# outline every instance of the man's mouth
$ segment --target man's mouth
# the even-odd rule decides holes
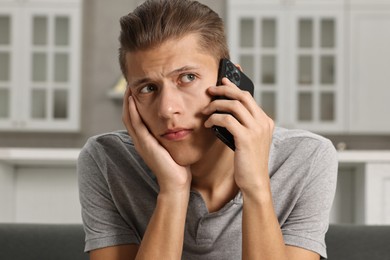
[[[180,128],[176,128],[174,129],[170,129],[165,132],[162,136],[164,138],[170,141],[179,141],[184,139],[192,133],[194,131],[191,129]]]

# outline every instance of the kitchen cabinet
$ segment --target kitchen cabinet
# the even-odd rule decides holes
[[[387,110],[390,96],[390,75],[387,71],[390,66],[390,25],[390,1],[385,1],[303,0],[268,1],[264,0],[228,0],[228,38],[232,60],[242,65],[244,71],[253,79],[255,86],[255,99],[259,104],[279,125],[291,128],[301,128],[325,134],[339,133],[364,134],[385,133],[390,131],[390,122],[383,119],[382,113]]]
[[[78,194],[76,165],[80,149],[50,148],[0,148],[0,222],[43,223],[81,223],[80,206]],[[330,216],[331,223],[338,224],[390,224],[390,151],[364,151],[338,151],[339,167],[337,188]]]
[[[389,103],[390,97],[390,75],[389,71],[390,65],[390,2],[388,1],[387,5],[381,4],[380,1],[352,1],[349,14],[350,27],[348,41],[349,51],[349,87],[348,92],[350,93],[348,101],[349,123],[349,130],[353,133],[369,133],[388,134],[390,130],[390,120],[385,119],[390,107]]]
[[[331,213],[330,219],[332,223],[347,224],[362,224],[369,225],[390,224],[390,194],[389,190],[390,186],[390,151],[372,151],[339,151],[339,164],[338,181],[336,193]]]
[[[80,1],[39,0],[0,0],[0,131],[75,131],[79,130],[80,60],[81,34],[80,30],[81,26],[80,16],[81,6]]]

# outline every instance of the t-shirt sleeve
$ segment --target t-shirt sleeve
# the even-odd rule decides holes
[[[81,151],[78,159],[77,166],[79,189],[79,195],[82,213],[82,217],[85,233],[85,251],[87,252],[91,250],[111,246],[125,244],[139,244],[139,239],[136,234],[121,216],[116,207],[111,196],[110,190],[105,177],[107,167],[105,155],[97,142],[91,137]]]
[[[325,235],[328,229],[330,212],[334,197],[336,187],[338,164],[337,153],[334,147],[330,141],[326,140],[321,143],[314,156],[307,173],[309,177],[305,179],[305,183],[300,196],[294,208],[288,218],[282,227],[282,231],[284,238],[285,244],[304,248],[319,253],[323,259],[327,257],[325,241]]]

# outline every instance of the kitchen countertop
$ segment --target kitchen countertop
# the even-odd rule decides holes
[[[64,165],[75,165],[80,151],[78,148],[0,148],[0,162],[5,162],[10,164],[23,165],[37,165],[35,164],[53,165],[57,164]],[[358,163],[377,162],[390,163],[390,150],[346,150],[344,151],[338,151],[339,163]]]
[[[0,148],[0,162],[5,162],[10,164],[19,165],[75,165],[80,151],[80,149],[62,148]]]

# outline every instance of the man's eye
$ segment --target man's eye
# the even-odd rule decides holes
[[[153,85],[147,85],[143,87],[142,87],[139,92],[143,94],[150,93],[156,90],[156,87]]]
[[[194,74],[186,74],[181,77],[181,81],[184,83],[188,83],[193,81],[197,78],[196,77]]]

